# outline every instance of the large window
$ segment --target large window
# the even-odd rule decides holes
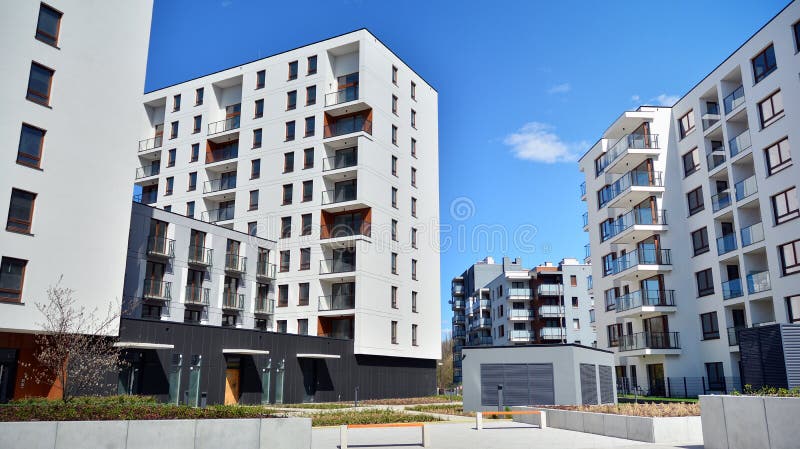
[[[259,190],[254,190],[249,192],[249,210],[256,210],[258,209],[259,199]]]
[[[295,121],[290,121],[285,123],[285,140],[287,141],[291,141],[295,139]]]
[[[305,117],[305,137],[309,137],[314,135],[315,133],[315,116]]]
[[[310,289],[310,285],[308,282],[298,283],[298,306],[305,306],[309,305]]]
[[[280,272],[288,272],[290,268],[290,250],[282,250],[279,254],[279,268]]]
[[[608,346],[613,347],[619,346],[619,341],[622,334],[622,323],[617,323],[619,324],[614,324],[607,326],[607,330]]]
[[[37,194],[17,189],[12,189],[6,229],[13,232],[30,233],[36,195]]]
[[[303,150],[303,159],[304,163],[303,168],[306,169],[313,168],[314,164],[314,148],[307,148]]]
[[[704,202],[702,190],[702,186],[687,193],[687,201],[689,213],[690,216],[696,214],[704,209]]]
[[[699,297],[710,295],[714,293],[714,289],[713,278],[712,270],[709,268],[695,273],[697,286],[698,296]]]
[[[299,270],[310,270],[310,258],[311,252],[310,248],[300,248],[300,259]]]
[[[0,301],[20,301],[24,281],[24,277],[27,261],[8,257],[3,257],[0,261]]]
[[[40,7],[36,31],[35,38],[52,46],[57,46],[58,42],[62,13],[49,6],[42,3]]]
[[[307,106],[316,104],[316,85],[311,85],[313,86],[308,86],[306,89],[306,104]]]
[[[281,235],[280,233],[281,238],[287,238],[291,237],[291,218],[290,216],[288,217],[282,217],[281,220]]]
[[[695,129],[695,125],[693,111],[692,109],[679,119],[679,131],[681,139],[685,137]]]
[[[265,82],[266,74],[265,70],[261,70],[257,72],[256,81],[256,89],[259,89],[264,87],[265,86]]]
[[[699,162],[699,153],[697,148],[695,148],[690,151],[682,156],[684,172],[684,176],[687,176],[697,171],[700,167]]]
[[[800,208],[798,204],[798,197],[796,187],[791,188],[771,197],[774,219],[776,225],[781,224],[800,217]]]
[[[707,229],[708,228],[704,227],[691,233],[694,254],[695,256],[709,251],[709,247]]]
[[[302,202],[307,202],[312,201],[313,197],[313,180],[309,180],[307,181],[303,181],[302,186]]]
[[[256,179],[260,178],[260,159],[255,159],[251,161],[251,179]]]
[[[787,309],[787,314],[789,322],[793,323],[800,322],[800,294],[791,296],[785,298]]]
[[[287,101],[286,110],[292,110],[296,108],[297,100],[297,92],[298,91],[295,90],[287,92]]]
[[[42,129],[26,124],[22,124],[22,126],[16,163],[36,168],[40,168],[43,143],[46,131]]]
[[[718,339],[720,338],[717,318],[717,312],[708,312],[700,315],[701,324],[702,330],[702,336],[703,340]]]
[[[768,175],[774,174],[792,165],[789,142],[787,137],[765,149],[765,155]]]
[[[307,75],[317,74],[317,56],[315,55],[307,58]]]
[[[707,378],[708,376],[708,386],[710,390],[715,391],[725,391],[726,387],[722,362],[713,362],[709,363],[705,363]]]
[[[278,285],[278,294],[277,307],[288,307],[288,285]]]
[[[301,214],[301,235],[304,236],[311,235],[312,231],[312,214]]]
[[[767,127],[778,120],[783,117],[784,107],[783,107],[781,91],[779,90],[774,93],[767,98],[758,103],[758,110],[762,129],[763,128]]]
[[[259,118],[263,117],[264,107],[264,99],[260,99],[255,101],[254,112],[254,118]]]
[[[29,78],[26,98],[34,102],[44,105],[49,105],[52,81],[54,70],[33,62],[31,66]]]
[[[283,201],[282,204],[284,205],[288,205],[292,203],[293,191],[293,185],[291,184],[285,184],[287,185],[283,185],[283,189],[282,196]]]
[[[773,45],[771,45],[757,55],[751,60],[755,84],[759,82],[765,78],[777,68],[776,58]]]
[[[800,239],[784,244],[778,247],[782,269],[782,274],[785,275],[800,273]]]
[[[298,63],[297,61],[293,61],[288,63],[288,80],[292,80],[297,79],[298,73]]]

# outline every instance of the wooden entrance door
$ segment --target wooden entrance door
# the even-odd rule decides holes
[[[237,368],[228,368],[226,371],[226,376],[225,395],[224,404],[229,405],[238,404],[240,389],[240,370]]]

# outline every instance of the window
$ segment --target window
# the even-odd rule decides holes
[[[708,312],[700,315],[701,324],[702,330],[702,340],[720,339],[717,317],[717,312]]]
[[[277,320],[276,323],[276,332],[281,333],[287,333],[287,320]]]
[[[695,126],[694,121],[693,110],[691,110],[679,119],[679,128],[680,138],[682,139],[694,130]]]
[[[800,211],[798,205],[798,197],[796,187],[791,188],[771,197],[772,207],[776,225],[781,224],[800,217]]]
[[[301,214],[301,235],[306,236],[311,235],[312,229],[312,214]]]
[[[765,78],[777,68],[776,58],[773,45],[771,45],[754,57],[751,61],[755,83],[759,82]]]
[[[396,116],[398,113],[398,98],[396,95],[392,95],[392,101],[391,106],[392,114],[393,112]]]
[[[416,129],[416,111],[412,109],[411,112],[410,119],[410,123],[411,127]]]
[[[314,135],[315,133],[315,116],[305,117],[305,137],[309,137]]]
[[[263,117],[264,103],[264,99],[260,99],[255,101],[254,119],[255,118],[259,118]]]
[[[249,192],[249,210],[257,210],[258,208],[259,196],[259,192],[258,190],[254,190]]]
[[[417,217],[417,199],[412,197],[411,200],[411,213],[412,217]]]
[[[392,68],[392,75],[391,73],[392,79],[391,77],[393,84],[397,85],[398,83],[398,69],[397,67],[393,65]]]
[[[284,164],[283,173],[289,173],[294,171],[294,152],[289,152],[284,154]]]
[[[398,264],[398,254],[396,253],[391,253],[391,273],[394,274],[398,274],[397,266]]]
[[[191,149],[190,162],[197,162],[199,159],[199,143],[194,143],[196,144],[192,144]]]
[[[573,329],[576,330],[580,330],[580,320],[578,319],[573,319]]]
[[[391,286],[390,292],[391,308],[395,309],[399,309],[398,302],[398,287],[394,286]]]
[[[699,163],[699,153],[696,147],[682,156],[683,161],[684,177],[688,176],[692,174],[698,170],[700,166]]]
[[[196,89],[195,101],[195,105],[198,106],[203,104],[204,94],[204,88],[201,87]]]
[[[726,391],[727,389],[725,381],[722,362],[713,362],[709,363],[705,363],[706,371],[708,378],[708,389],[714,391]]]
[[[288,80],[293,80],[297,79],[298,73],[298,63],[297,61],[293,61],[288,63]]]
[[[307,58],[307,74],[309,75],[316,74],[317,72],[317,56],[315,55]]]
[[[257,222],[248,222],[247,226],[248,228],[248,235],[252,236],[256,236],[257,235],[258,225],[257,227]]]
[[[177,94],[173,96],[173,112],[179,111],[181,106],[181,94]]]
[[[314,148],[308,148],[304,149],[304,167],[302,168],[306,169],[313,168],[314,164]]]
[[[198,133],[201,131],[202,119],[202,115],[198,115],[193,117],[193,133]]]
[[[704,208],[704,203],[702,191],[702,186],[687,193],[687,200],[689,212],[689,217],[703,210]]]
[[[177,121],[172,121],[170,127],[171,125],[170,132],[170,139],[174,139],[178,137],[178,132],[179,122]]]
[[[570,285],[573,286],[577,286],[577,276],[575,275],[570,275]]]
[[[293,189],[293,185],[291,184],[284,184],[283,187],[282,197],[283,205],[288,205],[292,203]]]
[[[192,191],[196,190],[197,182],[197,172],[190,172],[189,174],[188,187],[187,191]]]
[[[397,203],[398,195],[398,189],[394,187],[392,187],[391,194],[391,203],[393,208],[397,209],[398,207],[398,201]]]
[[[398,160],[396,156],[392,156],[391,159],[391,172],[394,177],[398,176],[397,172],[398,170]]]
[[[800,295],[794,295],[786,298],[785,299],[787,307],[787,316],[790,323],[800,322]]]
[[[607,325],[607,335],[608,339],[609,347],[614,347],[619,346],[619,341],[622,334],[622,323],[617,323],[619,324]]]
[[[612,273],[616,268],[616,253],[611,253],[602,257],[603,265],[603,276],[606,276]]]
[[[32,62],[30,72],[26,98],[31,101],[47,106],[49,105],[50,94],[54,70],[48,68],[42,65]]]
[[[778,247],[780,258],[781,259],[782,273],[784,276],[800,272],[800,240],[795,240],[795,241],[784,244]]]
[[[310,248],[300,248],[300,257],[299,270],[310,270]]]
[[[174,186],[174,177],[167,177],[166,180],[165,192],[165,196],[168,195],[172,195]]]
[[[391,132],[391,136],[392,142],[394,145],[398,145],[398,130],[397,126],[393,125],[392,124]]]
[[[260,89],[264,87],[265,85],[265,80],[266,74],[265,70],[261,70],[257,72],[256,77],[256,89]]]
[[[768,175],[772,175],[792,165],[791,159],[790,148],[788,138],[785,138],[765,149],[765,155]]]
[[[411,262],[411,274],[412,280],[417,280],[417,261],[416,259],[412,259]]]
[[[287,141],[291,141],[295,139],[295,121],[290,121],[285,123],[285,140]]]
[[[309,180],[302,183],[302,202],[307,202],[312,201],[313,197],[313,180]]]
[[[412,167],[411,170],[411,179],[410,179],[412,188],[413,187],[416,187],[416,176],[417,172],[416,168]]]
[[[579,299],[580,298],[572,296],[571,299],[572,307],[575,308],[579,308]]]
[[[412,248],[417,248],[417,229],[415,228],[411,228],[411,244]]]
[[[288,217],[282,217],[281,220],[281,238],[290,238],[291,236],[291,222],[292,220],[290,216]]]
[[[412,334],[412,346],[418,346],[417,333],[417,326],[416,324],[412,324],[411,332]]]
[[[26,233],[30,233],[32,224],[32,220],[35,201],[37,194],[17,189],[12,189],[7,222],[7,230],[15,232]]]
[[[42,3],[40,7],[36,31],[35,38],[52,46],[57,46],[60,28],[62,13],[49,6]]]
[[[250,179],[256,179],[260,178],[260,159],[255,159],[251,161],[251,174]]]
[[[391,239],[394,241],[398,241],[397,234],[398,221],[392,218],[391,223]]]
[[[398,322],[396,321],[391,321],[391,343],[394,344],[398,344],[397,335],[397,328]]]
[[[170,208],[173,206],[169,205],[164,205],[166,206],[163,206],[164,211],[169,212],[171,212],[172,209]]]
[[[783,117],[784,108],[782,102],[782,96],[780,90],[774,93],[769,97],[758,103],[758,110],[762,129],[765,128]]]
[[[417,300],[418,294],[416,291],[412,291],[411,294],[411,306],[413,314],[418,312],[417,307]]]
[[[412,99],[416,100],[416,83],[412,81],[410,84],[410,95]]]
[[[168,154],[167,167],[173,167],[175,166],[176,158],[176,149],[172,149],[168,150]]]
[[[417,157],[417,150],[416,146],[417,142],[416,139],[412,138],[411,139],[411,156],[415,158]]]
[[[694,256],[704,253],[709,251],[709,245],[707,232],[707,228],[704,227],[691,233],[691,235],[693,246]]]
[[[314,86],[308,86],[306,89],[306,106],[313,105],[316,103],[316,85],[312,85]]]
[[[27,264],[27,260],[18,259],[7,257],[3,257],[0,261],[0,301],[11,301],[20,302],[24,281],[25,269]]]
[[[279,307],[284,307],[288,306],[288,285],[279,285],[277,295],[278,296],[277,305]]]
[[[190,201],[186,203],[186,216],[192,218],[194,218],[195,212],[195,203],[194,201]]]
[[[40,168],[43,143],[46,131],[42,129],[23,123],[22,125],[17,157],[16,163],[36,168]]]
[[[714,288],[712,271],[710,268],[695,273],[697,286],[698,296],[699,297],[710,295],[714,293]]]
[[[287,92],[287,101],[286,110],[292,110],[296,108],[297,98],[297,92],[298,91],[294,90],[293,91]]]
[[[280,272],[288,272],[290,269],[290,250],[284,250],[279,252],[279,268]]]
[[[308,335],[308,319],[297,319],[297,334],[300,335]],[[307,303],[307,298],[306,301]]]

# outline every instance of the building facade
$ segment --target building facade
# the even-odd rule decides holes
[[[8,213],[6,225],[0,236],[0,401],[19,396],[56,394],[49,385],[24,382],[26,367],[33,363],[32,354],[36,349],[32,336],[40,329],[43,318],[35,304],[47,302],[47,288],[58,283],[73,290],[81,306],[105,311],[109,303],[121,299],[130,211],[131,164],[136,163],[136,155],[119,150],[138,137],[138,108],[144,83],[152,1],[121,3],[55,0],[45,3],[26,1],[3,4],[0,19],[3,63],[0,67],[0,134],[5,162],[0,167],[0,210]]]
[[[800,68],[800,3],[794,1],[671,107],[644,107],[623,113],[579,162],[586,179],[582,194],[589,211],[584,220],[594,258],[593,285],[601,300],[596,311],[599,347],[616,351],[617,378],[624,388],[638,387],[656,394],[668,393],[675,380],[687,378],[695,391],[730,391],[748,381],[742,378],[737,333],[740,329],[764,324],[793,322],[800,317],[800,226],[797,189],[800,169],[792,163],[790,147],[799,139],[800,89],[796,78]]]
[[[451,306],[454,313],[452,332],[454,340],[454,382],[460,382],[462,364],[461,349],[466,346],[502,346],[555,343],[571,343],[591,345],[595,342],[594,330],[590,322],[590,311],[593,306],[593,299],[588,290],[587,280],[591,267],[574,259],[564,259],[556,266],[549,262],[531,269],[525,268],[519,258],[513,260],[504,257],[502,263],[496,264],[490,256],[468,268],[461,276],[453,278]]]

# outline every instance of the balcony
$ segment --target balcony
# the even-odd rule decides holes
[[[563,286],[559,284],[541,284],[536,287],[537,292],[537,296],[559,296],[563,295]]]
[[[477,300],[473,301],[472,305],[472,309],[475,311],[479,309],[490,309],[491,307],[491,301],[487,299],[480,299],[482,300]]]
[[[608,149],[600,159],[597,169],[597,176],[604,171],[611,173],[623,173],[640,164],[650,156],[657,155],[659,146],[658,135],[654,134],[629,134],[616,141],[612,147]]]
[[[350,168],[358,166],[358,160],[357,153],[352,152],[323,159],[322,171],[325,172]]]
[[[742,248],[744,248],[755,243],[760,242],[764,240],[764,232],[762,223],[759,222],[754,224],[747,227],[741,229],[741,238]]]
[[[210,289],[191,285],[187,285],[185,291],[185,297],[184,302],[186,305],[209,306],[209,299]]]
[[[275,308],[274,300],[270,299],[267,297],[256,297],[254,307],[254,313],[259,314],[266,315],[270,315],[274,314],[274,306]]]
[[[232,291],[226,289],[223,291],[222,306],[223,309],[242,311],[244,308],[244,299],[245,295]]]
[[[718,255],[722,255],[728,253],[737,249],[736,233],[730,233],[716,239],[716,244],[717,242]]]
[[[565,307],[557,305],[541,305],[538,309],[539,316],[543,318],[554,318],[563,317],[565,313]]]
[[[641,274],[645,277],[671,270],[671,251],[668,249],[645,249],[639,248],[628,253],[617,259],[611,261],[609,265],[604,267],[605,275],[616,275],[624,272],[633,267],[638,267],[631,273],[634,277],[637,273]]]
[[[601,225],[601,241],[611,240],[611,244],[629,243],[631,244],[641,240],[656,232],[666,231],[666,211],[655,212],[649,208],[632,209],[612,222]]]
[[[675,312],[674,290],[638,290],[616,298],[616,311],[619,316],[641,316],[643,319],[647,315],[659,315],[665,313]]]
[[[208,181],[204,183],[203,188],[203,193],[206,194],[228,190],[236,188],[236,176],[221,179],[217,179]]]
[[[189,247],[187,263],[191,265],[207,267],[212,265],[212,261],[213,249],[203,247],[199,246],[191,245]]]
[[[561,340],[565,338],[565,334],[566,332],[564,328],[560,327],[541,327],[539,334],[541,339],[550,340]]]
[[[152,138],[141,140],[139,142],[138,148],[138,152],[143,152],[153,150],[162,147],[163,141],[163,136],[159,135]]]
[[[157,202],[157,191],[155,190],[145,192],[145,191],[139,194],[134,194],[132,199],[134,203],[135,202],[143,204],[152,204]]]
[[[711,197],[712,205],[713,212],[715,213],[730,206],[731,204],[731,197],[730,192],[726,190],[718,193]]]
[[[740,85],[737,89],[723,99],[725,114],[730,114],[733,110],[737,109],[740,105],[744,104],[745,99],[743,86]]]
[[[465,288],[463,284],[452,284],[451,289],[452,296],[463,296],[465,292]]]
[[[335,106],[340,104],[358,100],[359,98],[359,90],[357,85],[349,87],[325,94],[325,107]]]
[[[708,171],[711,172],[716,168],[724,164],[726,160],[726,155],[725,151],[724,146],[712,149],[711,153],[707,154],[707,163]]]
[[[733,326],[727,328],[727,331],[729,346],[738,346],[738,331],[747,328],[747,326]]]
[[[715,111],[713,110],[706,113],[702,115],[701,120],[703,131],[705,131],[709,129],[715,125],[720,122],[722,115],[718,112],[718,107],[714,107]]]
[[[238,141],[234,141],[234,142],[221,145],[213,148],[209,148],[206,152],[205,164],[213,164],[234,159],[238,157]]]
[[[464,329],[462,328],[457,328],[452,331],[452,335],[454,339],[462,339],[466,338],[466,333]]]
[[[151,165],[137,168],[136,171],[135,179],[138,180],[154,176],[158,176],[160,173],[160,165]]]
[[[750,148],[751,148],[751,139],[750,135],[749,130],[745,130],[729,141],[729,149],[731,157],[732,158]]]
[[[736,199],[737,202],[741,201],[755,194],[758,190],[756,182],[756,178],[754,174],[748,178],[743,180],[736,183],[734,187]]]
[[[162,237],[149,237],[147,244],[147,253],[149,256],[161,258],[172,258],[174,255],[174,240]]]
[[[625,354],[634,356],[639,355],[661,354],[666,355],[680,354],[679,332],[640,332],[627,335],[621,335],[619,343],[619,352],[625,352],[634,351],[638,353],[630,354]]]
[[[451,301],[452,309],[453,310],[463,310],[465,307],[466,303],[464,299],[454,299]]]
[[[524,300],[531,299],[532,295],[532,290],[529,288],[508,288],[507,295],[508,299],[515,300]]]
[[[326,125],[324,129],[324,138],[328,139],[359,132],[364,132],[371,135],[372,133],[372,122],[364,116],[353,116],[355,117],[350,117],[339,119]]]
[[[206,222],[213,223],[230,220],[234,219],[234,212],[235,208],[231,206],[219,209],[214,209],[206,211],[201,213],[201,220]]]
[[[585,182],[581,182],[580,186],[579,184],[580,196],[581,200],[585,201],[586,199],[586,184]]]
[[[535,340],[535,332],[530,330],[509,330],[509,341],[516,342],[530,342]]]
[[[662,172],[632,171],[627,173],[618,179],[612,184],[603,188],[600,192],[599,197],[599,208],[608,207],[615,208],[635,205],[640,203],[645,199],[657,193],[663,193],[664,191],[662,176]]]
[[[357,199],[357,190],[356,185],[348,185],[347,187],[343,188],[327,190],[322,192],[322,197],[321,204],[324,205],[334,204],[358,200]]]
[[[355,309],[355,295],[352,294],[346,295],[335,295],[319,296],[318,301],[318,311],[323,312],[331,311],[350,310]]]
[[[353,237],[371,237],[371,223],[366,221],[356,222],[352,223],[344,223],[332,225],[322,225],[320,228],[320,240],[339,239],[349,239]]]
[[[723,295],[723,299],[726,300],[737,298],[743,296],[743,292],[742,283],[741,279],[732,279],[721,283]]]
[[[239,275],[246,273],[247,258],[234,253],[226,253],[225,258],[225,264],[224,268],[227,273]]]
[[[533,310],[523,309],[510,309],[508,316],[509,320],[516,321],[520,320],[524,321],[533,319],[535,316]]]
[[[355,255],[353,255],[353,260],[348,260],[340,258],[334,259],[326,259],[320,260],[319,271],[319,275],[353,272],[356,270],[356,266]]]
[[[238,114],[237,116],[231,117],[224,120],[213,122],[208,124],[207,131],[207,135],[211,136],[238,129],[240,126],[240,117]]]
[[[452,318],[452,323],[455,324],[459,324],[459,323],[463,324],[465,322],[465,318],[466,319],[464,314],[454,314]]]
[[[749,295],[753,295],[761,293],[767,291],[771,290],[771,286],[770,275],[769,271],[764,271],[760,272],[751,273],[746,276],[747,289]]]
[[[167,301],[171,300],[171,282],[165,282],[160,279],[146,278],[144,281],[142,297],[145,299],[163,301]]]
[[[258,279],[265,280],[274,280],[276,277],[276,265],[268,262],[262,261],[257,261],[257,270],[256,275]]]
[[[470,339],[470,345],[485,346],[490,346],[493,344],[492,337],[488,336],[481,336]]]
[[[491,328],[492,322],[490,318],[478,318],[480,319],[473,320],[470,324],[470,328],[473,329],[484,329]]]
[[[588,217],[588,212],[584,212],[582,215],[583,227],[584,231],[588,231],[589,222]]]

